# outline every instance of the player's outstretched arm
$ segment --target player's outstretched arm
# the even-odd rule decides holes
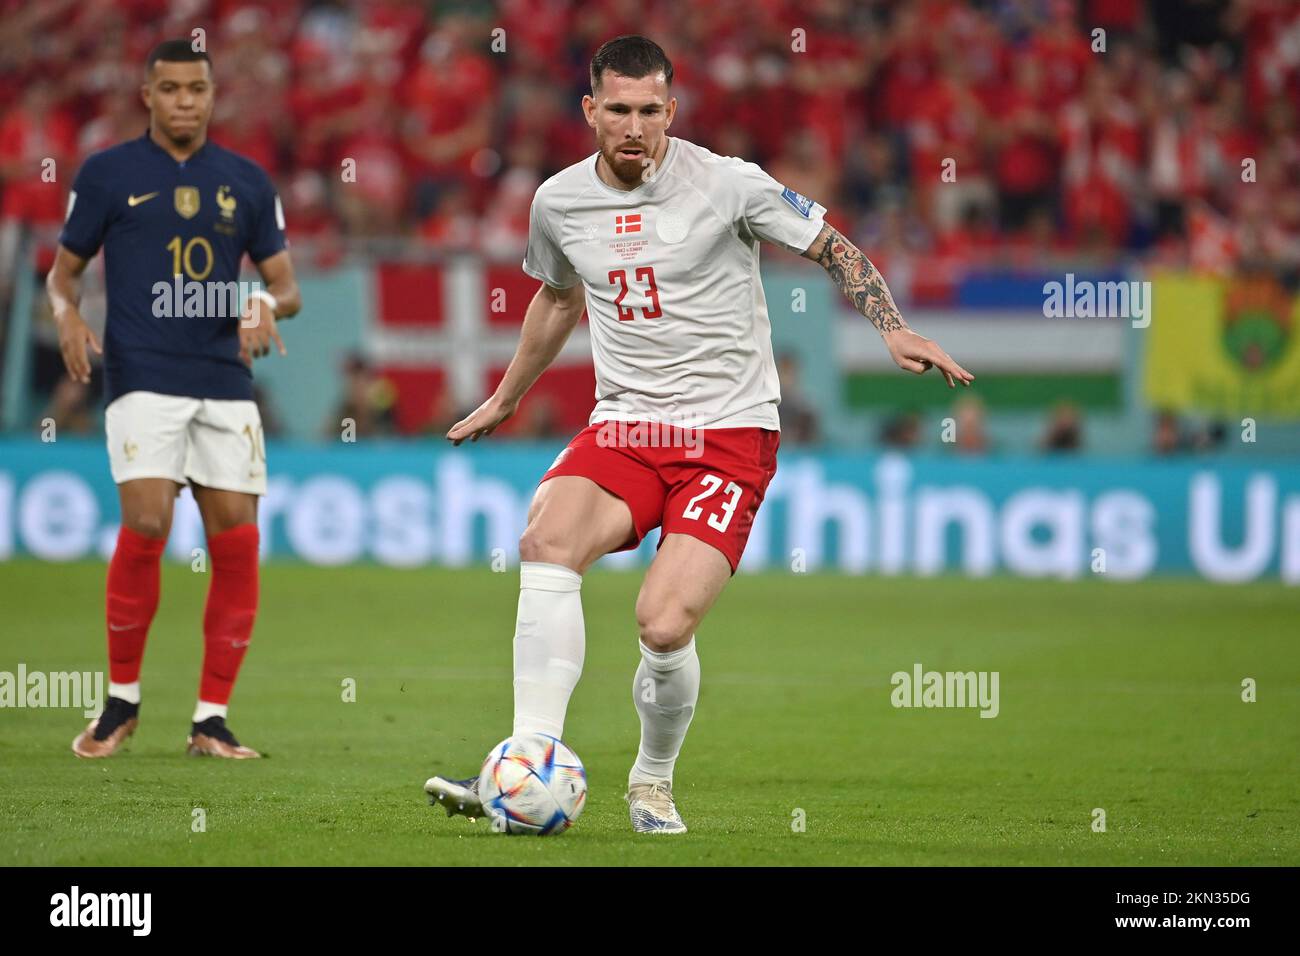
[[[585,294],[580,284],[563,290],[542,284],[526,310],[517,351],[494,394],[467,417],[454,425],[445,436],[457,446],[466,439],[475,441],[488,435],[513,414],[523,396],[556,357],[580,319],[585,306]]]
[[[61,245],[57,248],[55,261],[46,279],[46,286],[55,323],[58,329],[61,352],[69,378],[83,384],[89,384],[91,372],[88,346],[101,355],[102,347],[79,313],[79,279],[89,262]]]
[[[937,343],[911,330],[903,319],[881,274],[859,249],[827,223],[803,255],[823,266],[835,284],[861,314],[868,319],[880,333],[895,362],[905,370],[920,374],[932,367],[938,367],[951,388],[957,380],[968,386],[975,377],[951,359]]]

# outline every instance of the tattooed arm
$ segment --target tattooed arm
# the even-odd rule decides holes
[[[912,331],[903,319],[881,274],[854,244],[827,223],[803,255],[821,265],[828,273],[834,283],[856,308],[880,332],[894,361],[905,370],[920,374],[932,367],[938,367],[951,388],[957,380],[968,386],[975,378],[955,362],[933,341]]]

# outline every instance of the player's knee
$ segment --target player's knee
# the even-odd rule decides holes
[[[143,512],[124,516],[123,523],[132,531],[145,537],[158,539],[167,537],[170,529],[170,515],[150,512]]]
[[[530,524],[521,537],[519,543],[520,560],[526,562],[539,562],[563,565],[575,569],[578,558],[571,543],[565,540],[564,537]]]
[[[681,648],[688,644],[694,632],[695,621],[691,615],[680,607],[652,609],[637,605],[637,619],[641,642],[650,650],[656,653],[667,653]]]

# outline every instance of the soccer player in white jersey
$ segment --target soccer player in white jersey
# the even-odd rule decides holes
[[[734,573],[776,463],[779,391],[759,264],[759,242],[771,242],[816,261],[880,334],[897,365],[918,374],[937,367],[950,388],[974,379],[937,345],[906,326],[879,271],[824,219],[825,208],[777,182],[757,166],[667,135],[678,105],[671,95],[673,68],[660,46],[641,36],[623,36],[603,44],[591,63],[591,94],[581,104],[599,145],[596,153],[547,180],[534,195],[524,271],[542,283],[526,312],[517,353],[494,394],[446,435],[454,444],[487,436],[513,413],[527,391],[558,353],[586,307],[598,390],[590,425],[564,449],[539,483],[520,544],[521,587],[514,643],[514,734],[541,733],[562,739],[567,704],[583,668],[585,638],[580,593],[583,572],[602,555],[636,547],[653,528],[661,528],[658,548],[634,606],[641,658],[632,687],[642,733],[627,792],[634,831],[665,834],[686,832],[672,795],[673,768],[694,713],[701,679],[694,635],[704,617]],[[483,816],[475,781],[434,776],[424,788],[451,813]]]

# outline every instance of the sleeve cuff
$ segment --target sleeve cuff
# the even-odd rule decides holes
[[[798,242],[791,247],[792,251],[802,255],[809,249],[826,224],[824,219],[825,211],[824,207],[817,206],[814,211],[818,211],[815,219],[810,221],[808,231],[800,237]]]
[[[281,252],[285,251],[288,248],[287,243],[266,252],[249,250],[249,256],[254,265],[258,264]]]
[[[532,268],[525,260],[521,265],[522,271],[529,276],[554,288],[561,289],[566,289],[574,287],[579,283],[576,280],[568,283],[558,282],[551,278]]]
[[[98,247],[90,248],[80,246],[76,243],[68,240],[61,236],[58,243],[80,258],[89,260],[93,258],[98,251]]]

